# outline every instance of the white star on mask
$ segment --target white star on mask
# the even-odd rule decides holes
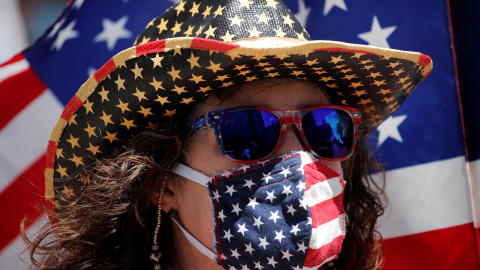
[[[235,186],[233,185],[229,186],[227,186],[227,191],[224,193],[229,193],[230,195],[231,197],[233,193],[237,191],[233,188]]]
[[[264,268],[263,265],[262,267],[259,261],[258,262],[254,262],[255,266],[254,268],[259,269],[260,270]]]
[[[231,212],[233,213],[233,212],[237,214],[238,217],[239,213],[239,212],[244,211],[240,209],[239,204],[238,202],[236,205],[233,205],[232,203],[233,209]]]
[[[279,241],[281,244],[281,240],[286,237],[283,235],[283,230],[278,231],[280,232],[276,231],[275,232],[276,235],[274,239]]]
[[[231,250],[232,254],[231,256],[235,257],[237,260],[239,256],[241,256],[237,251],[237,249],[233,250]]]
[[[224,222],[224,218],[225,218],[227,217],[223,214],[223,210],[219,212],[219,217],[222,221],[223,222]]]
[[[298,211],[295,209],[294,208],[292,204],[286,207],[288,208],[287,213],[289,213],[293,216],[294,216],[294,212]]]
[[[301,191],[306,189],[306,185],[305,182],[299,182],[298,186],[297,184],[297,188],[300,192]]]
[[[283,188],[284,186],[284,191],[283,189],[282,194],[286,194],[287,198],[289,195],[289,194],[293,193],[291,190],[291,185],[288,186],[288,187],[284,185]]]
[[[274,196],[274,190],[273,190],[270,192],[266,191],[267,195],[266,199],[264,200],[270,200],[272,204],[274,202],[272,201],[278,197]]]
[[[270,211],[271,215],[272,216],[268,219],[272,219],[276,225],[276,220],[281,218],[278,216],[278,212],[279,212],[278,210],[275,212]]]
[[[227,239],[230,243],[230,238],[234,236],[230,233],[230,230],[226,231],[225,229],[224,231],[225,234],[223,238]]]
[[[289,253],[289,250],[285,251],[286,252],[282,251],[283,255],[282,259],[288,259],[286,260],[290,261],[290,257],[293,256],[293,255]]]
[[[269,180],[273,179],[273,176],[272,178],[271,173],[265,174],[261,173],[263,174],[262,180],[264,180],[268,185],[269,181]]]
[[[270,244],[266,241],[266,237],[262,238],[259,238],[260,242],[259,246],[262,246],[265,250],[266,248],[266,246]]]
[[[247,182],[244,184],[244,187],[252,188],[250,187],[255,186],[255,184],[252,179],[250,179],[246,180],[248,179],[244,180]]]
[[[298,244],[298,250],[296,251],[301,251],[305,253],[306,253],[307,247],[303,244],[305,243],[300,243],[302,244]]]
[[[251,245],[251,243],[247,244],[249,245],[245,244],[246,249],[245,252],[249,252],[251,256],[252,254],[252,253],[254,250]]]
[[[296,170],[302,173],[303,175],[304,173],[304,165],[303,164]]]
[[[284,175],[284,178],[288,177],[286,176],[292,173],[290,171],[288,166],[286,169],[282,167],[282,171],[279,173]]]
[[[299,206],[305,208],[303,209],[307,209],[308,205],[306,201],[308,200],[305,198],[301,199],[298,199],[300,204]]]
[[[220,198],[222,197],[220,196],[218,191],[213,191],[214,195],[214,199],[218,201],[219,197]]]
[[[242,236],[246,236],[243,234],[249,230],[247,229],[246,228],[245,222],[243,225],[237,224],[239,228],[237,232],[240,233],[242,233]]]
[[[268,264],[272,265],[275,269],[275,264],[279,263],[275,261],[273,255],[271,258],[267,258],[268,260]]]
[[[264,224],[261,220],[261,216],[259,216],[257,220],[257,218],[254,218],[255,222],[254,222],[253,226],[257,226],[258,228],[259,229],[260,229],[260,225]]]
[[[252,199],[250,198],[249,197],[250,201],[247,206],[251,206],[253,209],[254,210],[256,205],[258,205],[260,204],[256,202],[256,197]]]
[[[299,226],[299,224],[292,226],[292,230],[290,232],[294,234],[296,237],[297,233],[297,232],[302,231],[298,228]]]

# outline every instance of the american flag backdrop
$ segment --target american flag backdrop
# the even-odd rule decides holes
[[[480,99],[480,80],[479,55],[474,49],[478,47],[480,28],[480,2],[463,0],[450,1],[424,0],[359,1],[355,0],[285,0],[287,4],[314,39],[327,39],[407,50],[419,51],[430,56],[434,62],[434,71],[413,93],[399,110],[380,126],[372,143],[380,159],[387,164],[386,187],[389,203],[386,213],[379,222],[379,228],[385,239],[385,269],[480,269],[479,221],[480,183],[480,143],[475,140],[480,137],[480,112],[476,106]],[[0,216],[0,269],[22,269],[22,264],[18,257],[23,247],[19,231],[19,224],[24,215],[32,218],[27,224],[31,230],[43,222],[35,206],[43,202],[44,184],[44,156],[50,134],[65,105],[87,78],[116,53],[131,46],[136,36],[150,21],[177,0],[75,0],[70,2],[58,19],[35,44],[0,66]]]

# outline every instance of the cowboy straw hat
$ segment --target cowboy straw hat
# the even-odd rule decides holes
[[[46,176],[46,198],[53,201],[58,210],[68,205],[68,201],[80,194],[81,186],[89,183],[75,179],[83,167],[108,156],[120,145],[142,131],[156,129],[159,125],[176,121],[189,114],[196,103],[216,92],[227,87],[265,78],[293,78],[315,82],[326,91],[338,104],[357,108],[362,111],[363,120],[373,129],[395,112],[412,91],[432,71],[432,60],[421,53],[401,51],[332,41],[311,41],[308,34],[281,0],[214,0],[208,1],[188,0],[181,2],[150,22],[137,39],[136,45],[117,54],[86,81],[65,108],[50,138],[47,153]]]

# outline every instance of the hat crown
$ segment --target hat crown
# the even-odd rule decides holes
[[[260,37],[283,37],[304,40],[310,40],[309,35],[292,13],[281,0],[212,0],[206,1],[192,0],[188,0],[171,7],[165,12],[150,22],[137,38],[136,44],[140,44],[152,41],[178,37],[197,37],[218,40],[228,42],[241,39]]]

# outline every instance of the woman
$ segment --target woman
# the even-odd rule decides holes
[[[381,170],[370,158],[367,142],[368,133],[395,111],[418,83],[430,73],[432,67],[430,58],[421,54],[327,41],[308,41],[308,34],[281,1],[219,1],[206,4],[185,0],[152,21],[137,39],[138,45],[119,53],[87,81],[67,106],[53,133],[49,144],[46,168],[47,197],[52,206],[51,222],[30,245],[34,265],[47,269],[223,269],[315,269],[329,267],[340,269],[378,269],[381,262],[381,249],[375,227],[377,217],[382,214],[383,206],[369,174]]]

